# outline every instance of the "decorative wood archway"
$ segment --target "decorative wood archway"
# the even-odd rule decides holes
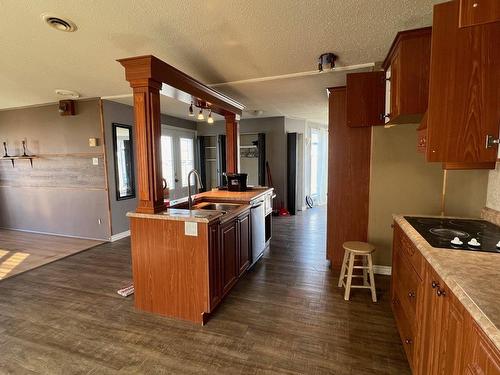
[[[224,116],[226,123],[226,170],[230,173],[238,172],[239,166],[239,121],[244,105],[209,87],[152,55],[147,55],[116,60],[125,68],[125,76],[133,90],[136,138],[136,160],[138,176],[138,202],[137,213],[157,213],[165,210],[162,185],[161,164],[161,130],[160,95],[166,85],[191,95],[192,101],[196,103],[202,102],[209,106],[213,112]]]

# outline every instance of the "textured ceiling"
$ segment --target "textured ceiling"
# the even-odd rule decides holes
[[[397,31],[431,24],[432,6],[437,0],[213,0],[151,0],[145,1],[123,0],[90,1],[80,0],[0,0],[0,12],[3,16],[0,25],[0,52],[0,108],[17,107],[57,101],[54,90],[58,88],[76,90],[86,97],[119,95],[129,93],[130,89],[124,79],[123,69],[115,59],[144,54],[153,54],[206,83],[215,83],[314,70],[318,55],[331,50],[339,55],[338,65],[342,66],[379,61],[383,59]],[[229,93],[238,92],[243,96],[234,95],[244,104],[269,112],[277,111],[287,115],[299,105],[295,113],[318,120],[325,116],[318,113],[318,93],[324,93],[324,81],[313,78],[296,81],[293,92],[279,88],[288,84],[282,80],[252,85],[220,86],[219,90]],[[78,25],[78,32],[64,33],[53,30],[43,23],[40,16],[43,11],[70,18]],[[279,105],[262,99],[271,97],[271,92],[280,94]],[[294,105],[286,105],[287,100]]]

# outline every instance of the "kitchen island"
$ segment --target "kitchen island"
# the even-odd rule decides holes
[[[407,357],[414,374],[500,374],[500,288],[500,273],[499,268],[500,254],[494,253],[438,248],[431,246],[403,216],[395,215],[391,293],[392,306],[399,331]]]
[[[252,227],[250,210],[257,205],[263,205],[266,215],[262,220],[270,219],[273,192],[273,188],[255,188],[245,192],[235,192],[214,190],[196,195],[192,211],[187,209],[182,201],[160,213],[152,214],[131,212],[126,215],[130,218],[131,228],[132,266],[135,293],[135,305],[137,309],[203,324],[214,310],[249,267],[257,259],[252,259]]]

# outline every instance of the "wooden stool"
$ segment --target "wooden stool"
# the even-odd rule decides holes
[[[375,251],[375,247],[369,243],[354,241],[344,242],[343,247],[345,251],[338,286],[339,287],[345,286],[344,300],[349,300],[351,288],[365,288],[371,290],[372,298],[372,302],[377,302],[374,277],[372,256],[371,254]],[[363,277],[363,285],[352,285],[352,277]],[[363,256],[363,266],[357,266],[354,265],[356,256]],[[353,275],[353,269],[363,269],[363,275]],[[371,281],[368,284],[368,274]]]

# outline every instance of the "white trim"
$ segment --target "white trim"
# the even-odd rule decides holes
[[[66,237],[78,239],[94,240],[97,241],[106,242],[110,240],[108,239],[88,237],[70,235],[47,232],[30,230],[4,227],[0,227],[0,229],[29,233],[46,235],[62,237]]]
[[[386,275],[391,275],[392,273],[392,267],[390,266],[374,265],[373,268],[374,268],[374,272],[375,274]]]
[[[326,69],[322,71],[317,70],[300,72],[274,76],[270,76],[248,79],[241,80],[237,81],[223,82],[212,84],[207,85],[212,88],[221,86],[242,84],[249,83],[254,83],[265,82],[275,80],[312,76],[342,71],[348,71],[366,68],[373,68],[375,65],[374,61],[369,63],[366,63],[347,66],[343,66],[335,67],[332,69]]]
[[[111,242],[115,242],[116,241],[130,236],[130,230],[129,230],[111,236],[110,239]]]

